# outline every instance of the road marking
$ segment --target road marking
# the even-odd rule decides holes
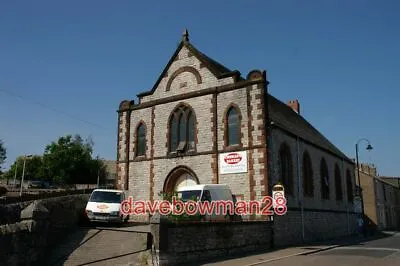
[[[339,247],[336,249],[340,249],[357,250],[374,250],[391,251],[396,251],[394,252],[400,251],[400,249],[395,248],[391,248],[375,247]]]

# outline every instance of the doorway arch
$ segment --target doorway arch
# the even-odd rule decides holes
[[[200,183],[195,173],[189,168],[185,166],[179,166],[175,168],[174,168],[167,176],[164,183],[163,190],[164,193],[170,193],[176,190],[178,187],[191,185],[195,185]]]

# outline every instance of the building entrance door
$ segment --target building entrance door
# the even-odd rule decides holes
[[[175,191],[179,188],[186,186],[195,185],[200,183],[197,177],[194,172],[190,169],[184,166],[179,166],[172,170],[168,175],[165,180],[163,190],[164,193],[170,193]]]

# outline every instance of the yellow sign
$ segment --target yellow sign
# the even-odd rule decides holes
[[[109,208],[108,207],[108,205],[104,204],[100,204],[102,205],[98,205],[97,208],[101,209],[101,210]]]

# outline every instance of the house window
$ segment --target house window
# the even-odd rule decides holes
[[[336,163],[335,168],[335,186],[336,196],[336,200],[342,200],[343,196],[342,188],[341,175],[340,170],[338,165]]]
[[[348,169],[346,174],[347,190],[347,194],[348,202],[353,202],[353,191],[352,178],[351,174],[349,170]]]
[[[145,155],[146,141],[146,136],[145,127],[143,123],[139,123],[141,124],[137,127],[136,140],[136,156],[141,156]]]
[[[303,153],[303,165],[302,169],[303,177],[303,190],[304,196],[312,197],[314,193],[313,179],[313,175],[311,159],[307,151]]]
[[[330,194],[329,185],[329,174],[327,164],[324,158],[321,159],[320,172],[321,191],[321,197],[324,199],[329,199],[329,192]]]
[[[279,154],[280,166],[280,179],[284,185],[285,191],[288,195],[293,193],[293,176],[292,163],[292,159],[290,150],[289,146],[285,143],[284,142],[281,146]]]
[[[174,110],[171,116],[169,123],[170,136],[169,143],[169,152],[184,152],[196,149],[195,148],[195,116],[193,111],[187,106],[181,105]]]
[[[239,145],[240,143],[240,121],[238,112],[236,108],[231,106],[227,113],[227,120],[226,118],[227,124],[227,129],[226,127],[227,133],[227,146]]]

